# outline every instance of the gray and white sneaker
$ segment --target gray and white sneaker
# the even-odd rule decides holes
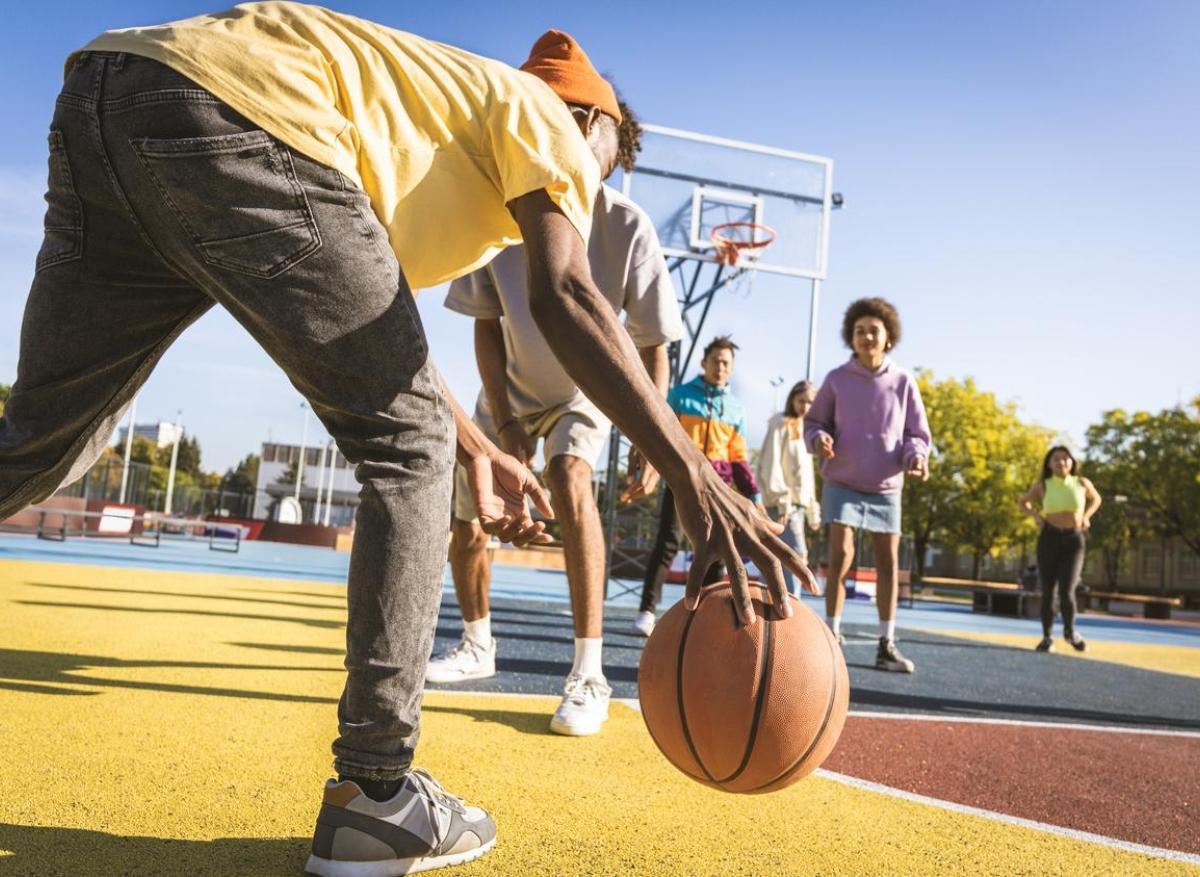
[[[427,664],[426,681],[436,683],[450,683],[487,678],[495,675],[496,641],[494,637],[486,648],[470,638],[464,637],[460,642],[433,657]]]
[[[323,877],[397,877],[465,863],[486,854],[495,844],[496,830],[493,821],[482,808],[466,806],[461,799],[449,794],[425,770],[411,769],[394,798],[379,803],[366,796],[354,781],[327,781],[312,844],[312,852],[305,869],[307,874]]]
[[[895,641],[880,636],[877,651],[875,665],[876,669],[890,672],[913,673],[915,669],[914,663],[903,655],[898,648]]]
[[[1036,647],[1036,651],[1046,653],[1053,652],[1055,647],[1054,641],[1050,636],[1045,636],[1038,644]]]
[[[1077,631],[1068,636],[1064,637],[1076,652],[1086,652],[1088,648],[1087,643]]]
[[[585,736],[597,734],[608,717],[611,688],[603,677],[584,676],[577,674],[567,676],[562,701],[551,719],[550,727],[553,732],[569,736]]]

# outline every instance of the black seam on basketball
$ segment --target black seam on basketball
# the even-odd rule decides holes
[[[749,733],[742,761],[735,771],[730,776],[718,781],[721,785],[735,780],[743,773],[751,758],[769,684],[769,680],[773,665],[773,653],[774,639],[772,635],[773,620],[763,617],[764,632],[759,672],[760,683]]]
[[[693,742],[688,726],[683,697],[683,668],[687,637],[696,613],[699,609],[699,602],[696,609],[688,612],[683,631],[681,635],[677,661],[677,706],[681,729],[689,749],[695,761],[709,781],[716,782],[700,758]]]
[[[831,684],[829,698],[825,715],[820,727],[809,745],[802,755],[786,770],[770,781],[752,789],[746,791],[750,793],[766,788],[787,778],[802,766],[815,747],[820,742],[831,717],[838,690],[837,682],[838,676],[836,669],[836,656],[833,651],[833,639],[831,635],[826,637],[831,659]]]

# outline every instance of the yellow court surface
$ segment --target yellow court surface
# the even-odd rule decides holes
[[[1050,657],[1067,656],[1102,661],[1137,668],[1200,678],[1200,649],[1171,645],[1120,642],[1092,639],[1088,641],[1088,651],[1081,653],[1076,651],[1060,638],[1056,642],[1055,651]],[[939,629],[925,632],[1017,648],[1033,649],[1040,637],[977,631]]]
[[[342,685],[343,588],[303,582],[3,560],[0,564],[0,789],[0,875],[295,875],[301,872],[335,733],[335,704]],[[554,698],[438,693],[427,696],[419,761],[451,790],[492,810],[500,831],[494,853],[448,873],[468,875],[1045,875],[1200,875],[1200,867],[927,805],[816,776],[771,796],[738,797],[710,790],[681,776],[657,753],[635,709],[617,703],[602,735],[566,739],[547,733]]]

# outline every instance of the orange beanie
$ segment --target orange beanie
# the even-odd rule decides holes
[[[588,106],[596,106],[619,122],[621,115],[613,87],[598,73],[581,47],[568,33],[551,29],[541,36],[532,47],[529,58],[520,69],[536,76],[546,82],[556,94],[566,102]]]

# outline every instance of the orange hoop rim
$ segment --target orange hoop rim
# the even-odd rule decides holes
[[[722,223],[712,228],[710,235],[717,252],[717,260],[723,264],[735,266],[743,254],[756,255],[773,243],[777,235],[774,229],[764,224],[742,221]],[[723,231],[734,228],[746,229],[750,230],[750,240],[737,240],[724,236]]]

